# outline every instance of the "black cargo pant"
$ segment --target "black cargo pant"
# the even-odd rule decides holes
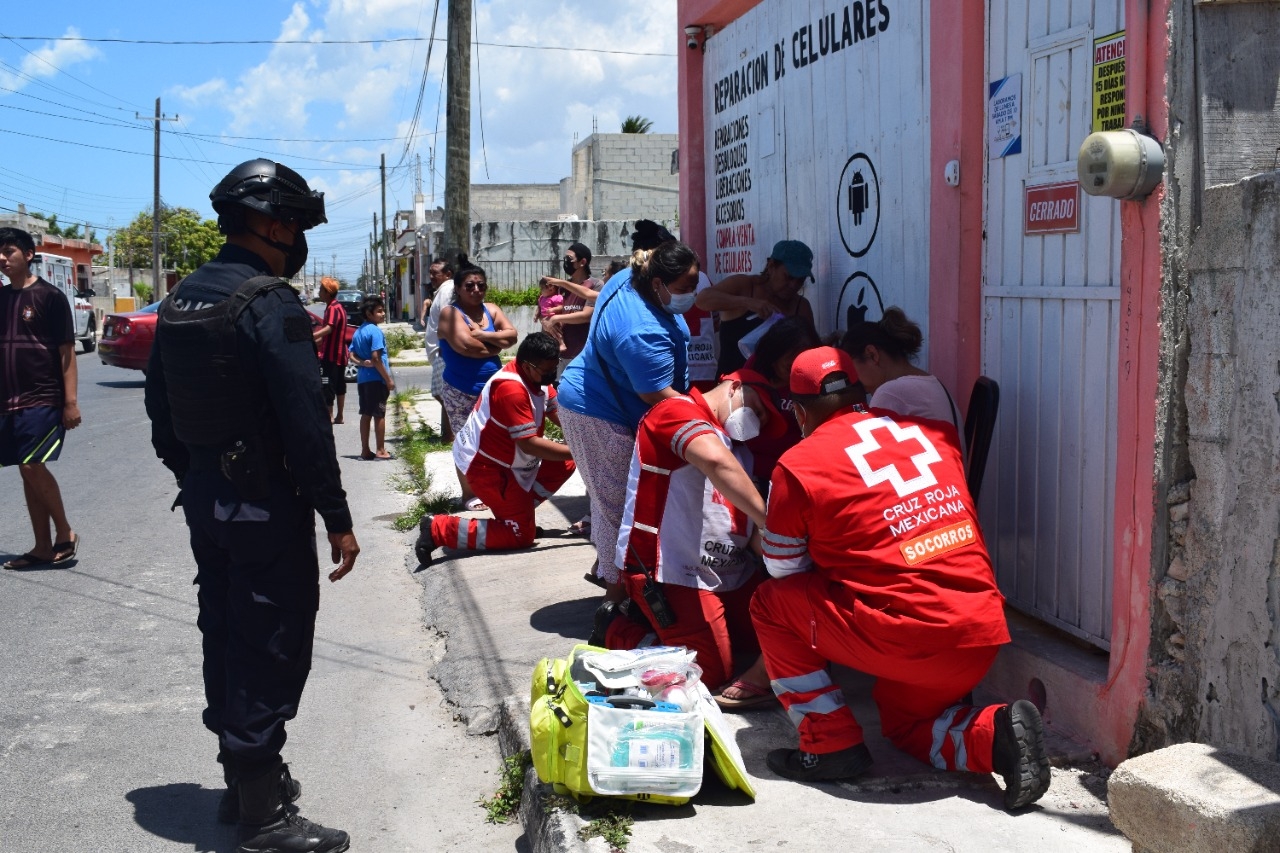
[[[203,724],[219,738],[220,757],[244,771],[271,764],[280,754],[286,739],[285,722],[295,717],[311,664],[315,622],[319,599],[319,569],[316,550],[314,511],[296,492],[282,468],[272,476],[271,497],[261,501],[242,501],[231,483],[215,468],[194,466],[183,481],[183,505],[197,568],[199,612],[198,626],[203,636],[203,670],[207,707],[203,715]]]

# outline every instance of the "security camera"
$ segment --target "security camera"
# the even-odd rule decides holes
[[[699,47],[698,36],[702,31],[702,27],[698,25],[690,25],[683,28],[687,38],[686,46],[690,49],[696,49]]]

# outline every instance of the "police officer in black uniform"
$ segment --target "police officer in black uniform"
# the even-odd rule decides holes
[[[207,707],[202,721],[216,736],[228,788],[219,807],[219,820],[239,823],[240,853],[335,853],[349,849],[348,834],[307,821],[287,806],[302,793],[280,755],[310,668],[320,588],[314,513],[323,519],[336,568],[328,577],[333,582],[349,573],[359,552],[340,473],[307,312],[287,281],[304,266],[307,255],[306,230],[326,221],[322,192],[313,192],[299,174],[270,160],[258,159],[238,165],[213,190],[210,197],[226,242],[217,257],[185,278],[162,305],[147,376],[145,399],[157,455],[177,477],[195,559]]]

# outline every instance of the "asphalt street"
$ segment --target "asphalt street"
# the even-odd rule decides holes
[[[222,785],[214,737],[199,723],[203,700],[192,562],[181,512],[169,512],[177,487],[151,451],[140,373],[103,366],[94,354],[78,355],[83,426],[70,433],[62,458],[53,465],[73,527],[83,539],[77,562],[43,570],[0,572],[0,760],[0,853],[90,851],[233,851],[235,833],[214,820]],[[323,583],[314,667],[284,754],[303,785],[302,814],[352,833],[354,851],[525,850],[519,825],[490,826],[476,801],[496,789],[500,753],[493,737],[468,737],[431,677],[444,641],[424,625],[422,591],[407,565],[412,536],[392,530],[389,522],[409,501],[389,483],[400,470],[398,462],[360,462],[353,389],[345,424],[334,429],[362,552],[353,573],[337,584]],[[0,470],[0,560],[29,549],[31,533],[17,470]],[[400,368],[398,384],[427,386],[426,368]]]

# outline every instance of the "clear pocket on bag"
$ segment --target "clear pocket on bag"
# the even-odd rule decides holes
[[[587,771],[589,784],[596,793],[607,795],[658,794],[669,796],[690,797],[698,792],[702,780],[705,735],[702,715],[698,712],[689,713],[618,709],[593,703],[588,709]]]

